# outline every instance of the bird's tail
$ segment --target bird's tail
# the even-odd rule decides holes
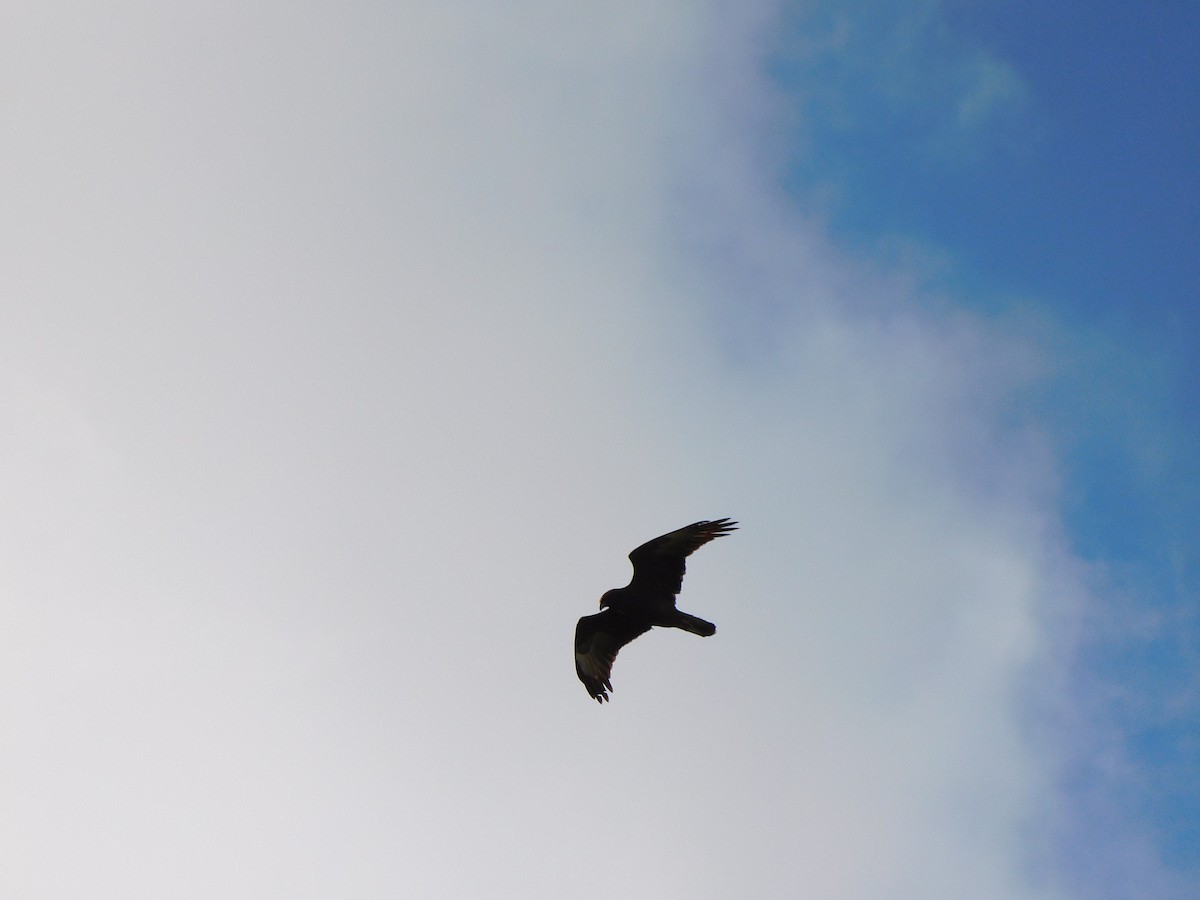
[[[717,629],[714,624],[695,616],[677,610],[675,620],[671,623],[672,627],[680,628],[694,634],[705,637],[713,635]]]

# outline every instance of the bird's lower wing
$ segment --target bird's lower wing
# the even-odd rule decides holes
[[[575,658],[577,675],[592,697],[602,703],[609,699],[607,692],[612,690],[611,671],[618,652],[623,646],[650,629],[650,625],[632,621],[629,617],[614,610],[608,609],[598,614],[581,618],[577,625],[575,639]]]

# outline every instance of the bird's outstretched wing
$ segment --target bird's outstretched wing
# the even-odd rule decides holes
[[[658,589],[664,589],[675,595],[680,592],[685,571],[685,558],[707,542],[736,530],[737,523],[727,518],[707,520],[697,522],[651,540],[632,551],[628,556],[635,570],[630,586],[634,591]]]
[[[597,614],[583,617],[578,621],[575,637],[575,662],[578,676],[592,697],[602,703],[609,699],[607,691],[611,691],[611,670],[618,652],[622,647],[650,629],[650,625],[633,619],[617,611],[609,609]]]

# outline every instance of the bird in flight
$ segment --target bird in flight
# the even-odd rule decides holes
[[[629,586],[608,590],[599,601],[600,613],[580,618],[575,632],[575,658],[577,674],[590,695],[600,703],[609,700],[611,670],[618,652],[624,646],[654,626],[679,628],[707,638],[715,633],[716,625],[677,609],[675,598],[681,589],[686,557],[706,543],[736,530],[737,523],[727,518],[697,522],[656,538],[638,547],[628,555],[635,571]]]

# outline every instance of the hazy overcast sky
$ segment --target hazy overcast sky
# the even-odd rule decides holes
[[[1028,3],[711,3],[206,2],[77,4],[44,0],[0,12],[4,180],[0,193],[0,893],[9,898],[770,897],[822,900],[1185,900],[1200,882],[1196,557],[1200,504],[1194,70],[1181,63],[1200,31],[1194,12],[1129,19],[1104,2],[1084,21]],[[621,652],[612,704],[594,704],[571,669],[573,624],[629,576],[628,550],[667,530],[726,515],[742,528],[692,557],[680,606],[718,624],[714,638],[655,630]]]

